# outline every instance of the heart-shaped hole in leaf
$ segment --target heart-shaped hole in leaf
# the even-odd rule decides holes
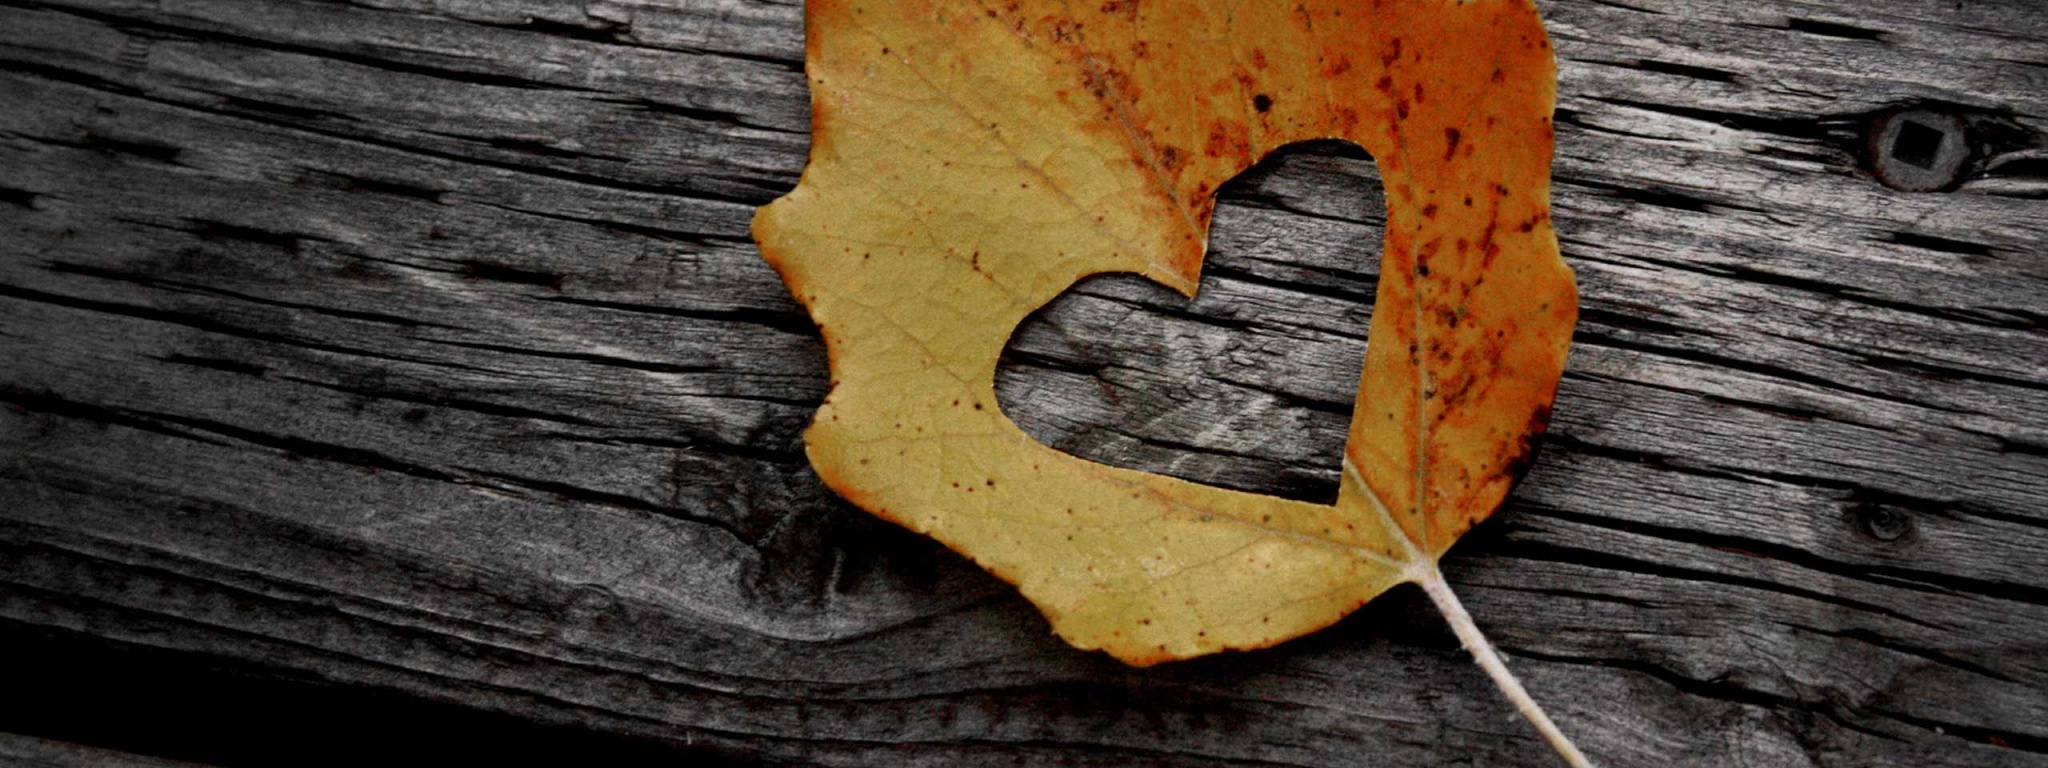
[[[1345,141],[1298,142],[1281,148],[1220,188],[1198,297],[1192,300],[1136,275],[1101,275],[1079,282],[1021,324],[1006,348],[996,378],[1002,411],[1033,437],[1057,449],[1097,462],[1324,505],[1337,498],[1343,451],[1364,359],[1385,224],[1385,206],[1377,169],[1364,149]]]

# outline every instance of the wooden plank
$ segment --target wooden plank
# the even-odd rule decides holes
[[[194,764],[120,752],[76,744],[9,733],[0,733],[0,764],[25,768],[67,768],[97,766],[102,767],[153,768],[188,768]]]
[[[1315,765],[1539,762],[1549,759],[1417,595],[1398,591],[1327,632],[1276,648],[1136,671],[1064,647],[1022,599],[960,559],[835,500],[803,463],[799,432],[826,387],[819,339],[746,237],[751,210],[794,184],[807,149],[800,6],[762,0],[417,2],[0,0],[0,215],[0,622],[426,697],[529,721],[765,760],[833,764]],[[1584,293],[1585,317],[1544,456],[1506,509],[1446,561],[1474,613],[1567,731],[1605,765],[2048,765],[2048,463],[2048,10],[2036,3],[1555,1],[1542,4],[1561,59],[1555,220]],[[1264,163],[1225,192],[1200,297],[1190,302],[1129,276],[1087,280],[1018,331],[998,380],[1005,411],[1053,446],[1112,463],[1296,498],[1330,498],[1369,317],[1382,215],[1370,159],[1319,145]],[[1862,131],[1875,112],[1920,103],[1972,116],[1982,169],[1952,193],[1902,194],[1870,179]]]

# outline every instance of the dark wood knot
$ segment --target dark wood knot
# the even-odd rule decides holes
[[[1923,109],[1908,109],[1880,114],[1868,126],[1870,166],[1874,176],[1887,187],[1912,192],[1931,192],[1949,189],[1959,181],[1972,154],[1964,120],[1959,115]]]
[[[1897,541],[1911,532],[1914,524],[1910,512],[1902,508],[1886,504],[1857,504],[1849,510],[1849,517],[1862,533],[1878,541],[1887,542]]]

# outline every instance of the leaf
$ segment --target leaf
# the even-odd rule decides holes
[[[1577,312],[1572,275],[1559,258],[1548,210],[1555,70],[1547,36],[1530,0],[1389,0],[947,3],[918,1],[814,0],[807,4],[807,67],[814,111],[812,157],[796,190],[759,211],[753,229],[763,251],[822,330],[830,359],[832,388],[806,436],[809,458],[829,486],[862,508],[942,541],[1021,589],[1067,642],[1141,665],[1229,649],[1259,648],[1327,626],[1397,583],[1420,582],[1457,623],[1458,609],[1435,565],[1456,539],[1500,505],[1544,429]],[[1353,141],[1377,159],[1389,211],[1378,296],[1336,504],[1324,507],[1087,462],[1035,442],[999,411],[993,385],[997,359],[1018,323],[1079,279],[1100,272],[1135,272],[1193,295],[1217,187],[1280,145],[1325,137]]]

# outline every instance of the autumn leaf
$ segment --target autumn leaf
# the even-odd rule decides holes
[[[1325,627],[1400,582],[1422,584],[1494,676],[1562,750],[1570,748],[1501,666],[1439,575],[1437,562],[1456,539],[1500,505],[1545,426],[1577,313],[1573,277],[1559,258],[1548,210],[1555,66],[1540,19],[1529,0],[1318,0],[1311,2],[952,2],[815,0],[807,4],[807,68],[814,112],[812,158],[796,190],[758,212],[753,231],[763,251],[819,325],[830,357],[832,388],[805,437],[811,462],[830,487],[862,508],[944,542],[1023,591],[1067,642],[1141,665],[1231,649],[1260,648]],[[1192,295],[1197,285],[1216,188],[1280,145],[1311,139],[1348,139],[1372,153],[1382,173],[1388,216],[1378,295],[1336,503],[1326,507],[1087,462],[1037,443],[999,411],[993,385],[998,357],[1019,322],[1083,276],[1133,271]]]

